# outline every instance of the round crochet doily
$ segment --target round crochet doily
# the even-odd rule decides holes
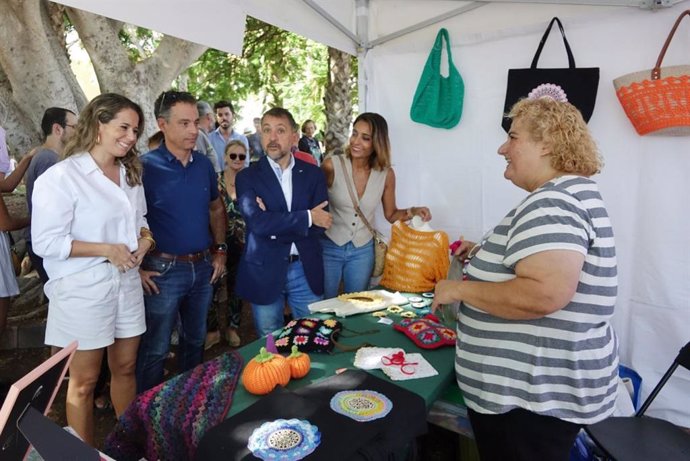
[[[338,413],[349,417],[357,421],[364,422],[373,420],[385,417],[391,410],[393,405],[390,399],[384,395],[375,391],[367,390],[349,390],[339,392],[333,396],[330,402],[331,409]]]
[[[266,422],[252,432],[248,442],[248,447],[253,455],[263,460],[300,460],[312,453],[320,443],[321,435],[317,427],[304,420],[292,419],[288,420],[279,419],[271,422]]]

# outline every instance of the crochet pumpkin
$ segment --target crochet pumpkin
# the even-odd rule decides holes
[[[261,395],[268,394],[278,385],[286,386],[289,381],[291,375],[289,362],[282,356],[268,352],[265,347],[262,347],[258,355],[248,362],[242,374],[242,383],[248,392],[257,395]]]
[[[299,352],[299,351],[296,345],[293,345],[291,354],[286,359],[289,365],[290,369],[291,377],[297,379],[301,378],[305,376],[309,373],[311,364],[309,355],[305,353]]]

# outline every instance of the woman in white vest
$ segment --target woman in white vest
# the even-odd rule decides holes
[[[382,203],[385,218],[391,223],[401,219],[408,220],[417,215],[425,221],[431,220],[431,211],[425,206],[402,209],[397,208],[395,193],[395,174],[391,164],[391,156],[387,121],[378,113],[363,113],[355,119],[349,142],[342,160],[337,156],[332,156],[323,161],[322,168],[325,173],[329,192],[329,210],[333,217],[333,222],[322,241],[324,264],[324,298],[336,297],[342,280],[345,293],[367,290],[374,265],[374,250],[373,235],[357,212],[348,188],[348,182],[355,196],[355,200],[365,219],[373,226],[375,210]]]

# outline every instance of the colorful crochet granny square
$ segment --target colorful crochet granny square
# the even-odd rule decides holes
[[[317,427],[311,424],[307,420],[291,419],[279,419],[271,422],[266,422],[252,432],[247,446],[253,455],[263,460],[282,460],[287,461],[300,460],[312,453],[320,445],[321,435]]]
[[[432,314],[430,314],[422,318],[403,319],[399,324],[395,324],[393,328],[403,333],[419,347],[426,349],[435,349],[444,346],[454,346],[456,341],[456,334],[454,330],[440,323],[438,318]]]
[[[370,390],[348,390],[338,392],[331,398],[330,407],[337,413],[341,414],[357,421],[364,422],[371,421],[385,417],[390,412],[393,407],[391,400],[383,394]]]
[[[334,347],[334,343],[342,328],[342,324],[338,321],[334,319],[304,318],[291,320],[276,336],[275,345],[278,351],[282,353],[289,353],[293,345],[297,346],[298,350],[302,352],[330,352]]]

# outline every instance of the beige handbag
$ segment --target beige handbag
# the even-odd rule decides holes
[[[353,190],[350,181],[346,180],[347,188],[354,208],[357,214],[365,225],[373,235],[374,241],[374,250],[375,254],[374,265],[372,273],[372,277],[380,277],[383,273],[387,249],[389,248],[383,237],[382,234],[375,230],[368,221],[360,209]],[[344,160],[342,155],[338,155],[344,174],[347,172],[345,160]]]

